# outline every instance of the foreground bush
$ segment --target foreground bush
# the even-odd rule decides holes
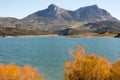
[[[77,45],[76,47],[76,49],[77,47],[76,52],[71,51],[73,52],[72,57],[70,61],[67,61],[65,62],[64,73],[65,80],[120,80],[120,61],[117,61],[115,64],[111,65],[109,61],[106,59],[100,56],[94,54],[88,53],[90,54],[85,54],[84,47],[82,46]]]
[[[120,60],[118,61],[114,64],[113,65],[111,72],[112,76],[111,74],[111,80],[120,80]]]
[[[1,64],[0,65],[0,80],[42,80],[42,78],[41,78],[39,73],[37,69],[35,68],[30,67],[32,66],[25,65],[24,67],[20,67],[12,63],[11,63],[7,65]]]

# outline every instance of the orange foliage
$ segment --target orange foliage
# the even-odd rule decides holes
[[[20,67],[12,63],[11,63],[7,65],[1,64],[0,65],[0,80],[42,80],[42,78],[41,78],[39,73],[37,69],[35,68],[30,67],[32,66],[25,65],[24,67]]]
[[[71,61],[66,61],[65,63],[64,72],[65,80],[109,80],[109,78],[111,74],[110,72],[111,68],[110,63],[104,58],[97,55],[91,54],[85,54],[84,48],[82,45],[82,47],[78,45],[76,47],[77,49],[75,53],[72,57]]]
[[[111,78],[111,80],[120,80],[120,60],[118,61],[114,64],[113,65],[111,72],[112,73]]]

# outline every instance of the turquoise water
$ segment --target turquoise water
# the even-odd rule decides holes
[[[107,58],[112,61],[116,61],[119,58],[120,54],[120,39],[114,38],[74,38],[56,37],[16,37],[12,38],[0,38],[0,62],[4,63],[6,64],[10,62],[14,62],[16,64],[22,66],[25,64],[30,64],[35,67],[37,67],[40,71],[41,75],[43,76],[45,80],[63,80],[63,71],[64,61],[67,59],[69,59],[68,50],[70,48],[71,48],[75,49],[75,45],[78,44],[82,45],[86,45],[86,51],[92,52],[98,54]]]

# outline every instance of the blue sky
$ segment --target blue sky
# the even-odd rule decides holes
[[[81,7],[92,5],[97,4],[99,7],[104,9],[111,13],[113,16],[120,20],[120,9],[119,11],[120,5],[120,0],[1,0],[0,3],[0,17],[12,17],[19,18],[19,19],[23,18],[32,13],[37,11],[42,10],[46,8],[51,4],[53,3],[59,6],[60,7],[70,10],[75,10]]]

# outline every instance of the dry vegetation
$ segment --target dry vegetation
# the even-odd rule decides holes
[[[73,50],[71,51],[73,52],[72,57],[70,61],[67,61],[65,62],[64,73],[65,80],[120,80],[120,61],[118,61],[114,64],[112,64],[106,59],[98,55],[93,54],[89,53],[90,54],[85,54],[84,47],[82,46],[77,45],[76,47],[77,49],[74,53]]]
[[[12,63],[11,63],[7,65],[1,64],[0,65],[0,80],[42,80],[42,78],[41,78],[39,73],[37,69],[35,68],[30,67],[32,66],[26,65],[24,67],[20,67]]]
[[[72,54],[71,60],[65,62],[64,70],[64,74],[65,80],[120,80],[120,61],[115,62],[117,63],[112,64],[105,58],[101,57],[101,56],[90,53],[87,53],[86,55],[85,51],[84,46],[81,46],[77,45],[76,47],[76,51],[71,50]],[[30,67],[32,66],[26,65],[22,67],[16,65],[12,63],[5,65],[4,64],[0,64],[0,80],[42,80],[42,79],[37,69],[35,68]]]

